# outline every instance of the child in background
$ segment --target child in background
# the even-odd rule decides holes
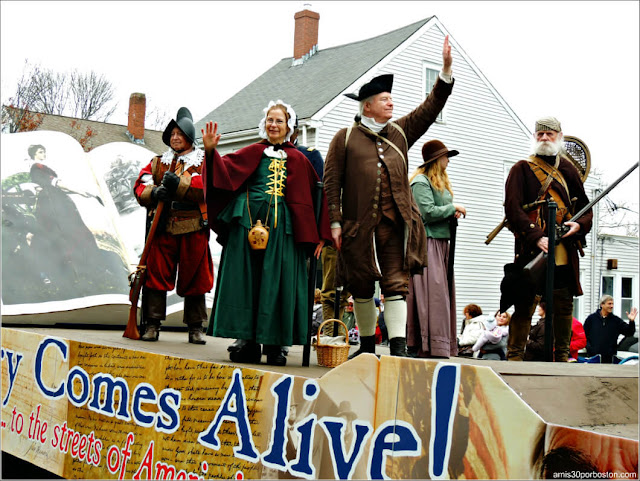
[[[474,357],[479,357],[482,351],[497,350],[501,353],[500,358],[502,359],[506,359],[505,349],[509,331],[508,328],[511,316],[509,313],[505,312],[501,314],[497,311],[496,316],[496,325],[493,329],[484,331],[482,333],[474,345],[472,349],[474,352]]]

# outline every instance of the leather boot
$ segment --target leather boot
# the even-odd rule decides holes
[[[146,329],[144,333],[140,339],[143,341],[148,341],[153,342],[158,341],[159,337],[160,325],[160,321],[156,319],[147,319],[146,324]]]
[[[390,356],[403,357],[408,357],[407,354],[406,338],[400,337],[397,337],[390,339],[389,343],[390,351]]]
[[[188,336],[188,342],[190,343],[202,345],[207,344],[203,334],[202,327],[202,321],[197,323],[193,323],[189,325]]]
[[[141,337],[141,341],[158,341],[161,322],[166,316],[166,291],[144,288],[142,302],[142,314],[145,320],[146,328],[144,333]]]
[[[267,364],[271,365],[280,366],[285,366],[287,361],[282,347],[278,345],[264,345],[264,353],[267,357]]]
[[[375,335],[371,336],[360,336],[360,348],[355,353],[351,354],[348,358],[349,360],[354,358],[358,356],[363,353],[371,353],[375,354]]]
[[[183,322],[188,325],[188,337],[189,343],[192,343],[202,345],[207,343],[203,335],[202,327],[207,318],[205,299],[204,293],[203,295],[185,296],[184,305]]]
[[[230,361],[240,363],[248,363],[259,364],[261,361],[262,352],[261,345],[252,340],[245,340],[239,339],[227,348],[230,354],[229,353]]]

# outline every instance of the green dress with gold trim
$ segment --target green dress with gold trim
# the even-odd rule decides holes
[[[292,218],[284,199],[286,173],[286,159],[271,158],[263,154],[260,164],[248,181],[248,191],[241,192],[219,215],[218,219],[229,225],[229,238],[221,254],[212,319],[207,333],[219,337],[253,340],[260,344],[287,346],[305,344],[307,332],[308,302],[306,257],[303,247],[294,242]],[[265,250],[254,250],[249,247],[248,234],[251,227],[258,219],[269,228],[269,239]]]

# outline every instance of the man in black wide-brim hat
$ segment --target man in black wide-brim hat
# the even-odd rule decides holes
[[[195,129],[191,113],[185,106],[178,110],[176,119],[170,121],[162,136],[163,142],[171,148],[161,156],[154,157],[150,163],[142,169],[134,186],[134,193],[140,205],[147,207],[150,216],[154,215],[159,202],[164,202],[161,222],[152,240],[147,261],[146,275],[142,298],[142,313],[146,330],[140,338],[144,341],[158,341],[160,324],[166,317],[166,302],[167,292],[176,288],[177,294],[185,298],[183,319],[189,330],[188,341],[195,344],[205,344],[202,328],[207,318],[205,294],[213,288],[213,266],[209,245],[209,233],[203,189],[202,174],[204,152],[194,147]]]
[[[406,356],[406,325],[409,276],[411,272],[421,272],[426,265],[426,233],[408,182],[408,150],[436,120],[452,91],[453,81],[451,75],[452,55],[447,35],[443,47],[443,67],[433,88],[426,100],[410,113],[393,122],[392,74],[380,75],[362,86],[357,94],[345,94],[350,98],[359,102],[359,113],[353,126],[336,133],[330,145],[325,164],[325,188],[327,195],[333,240],[340,251],[337,285],[345,285],[354,298],[354,311],[360,333],[361,347],[352,357],[364,352],[375,353],[376,306],[373,300],[375,281],[379,281],[385,300],[385,321],[388,330],[391,355]]]

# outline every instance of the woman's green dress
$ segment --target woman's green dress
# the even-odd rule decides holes
[[[284,198],[286,171],[286,160],[270,158],[263,154],[260,164],[248,181],[248,193],[250,212],[247,208],[247,191],[241,192],[221,213],[217,218],[229,225],[229,238],[222,252],[211,322],[207,333],[219,337],[253,340],[260,344],[287,346],[305,343],[307,334],[308,301],[306,257],[303,247],[294,242],[292,219]],[[265,250],[251,250],[248,239],[248,232],[258,219],[265,225],[269,225],[269,240]]]

